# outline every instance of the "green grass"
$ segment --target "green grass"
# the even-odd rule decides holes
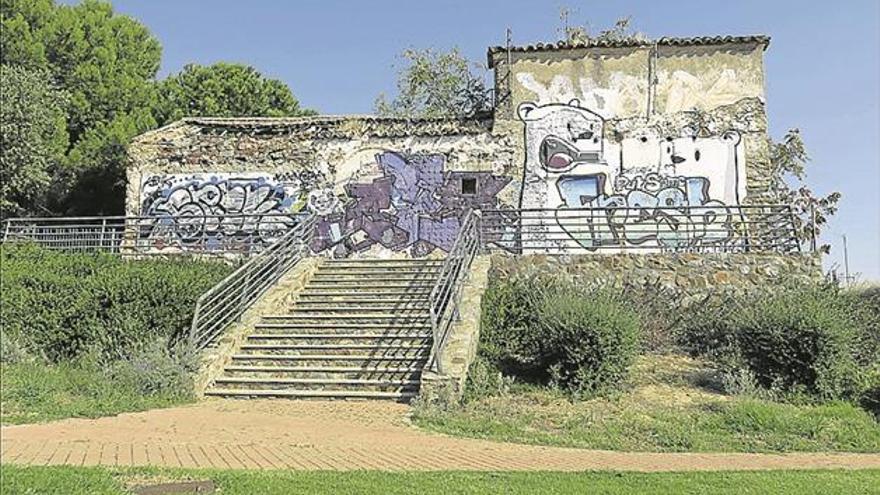
[[[398,473],[363,471],[337,472],[176,470],[63,467],[21,467],[3,465],[0,491],[5,494],[114,495],[127,493],[126,488],[179,480],[212,480],[224,495],[251,494],[382,494],[441,493],[445,495],[464,494],[558,494],[579,493],[602,494],[749,494],[838,494],[855,495],[875,493],[880,485],[880,470],[847,471],[837,470],[814,471],[653,473],[595,472],[571,473],[547,472],[404,472]]]
[[[519,387],[505,395],[477,399],[461,407],[445,410],[427,407],[417,408],[414,415],[416,424],[424,428],[452,435],[531,444],[628,451],[671,452],[771,452],[812,451],[880,452],[880,424],[866,411],[848,403],[830,403],[818,405],[796,405],[738,396],[727,396],[698,385],[706,382],[708,373],[699,362],[676,356],[640,357],[630,389],[614,397],[572,402],[560,394],[538,387]]]
[[[13,364],[0,364],[2,379],[0,386],[0,420],[3,424],[14,424],[31,423],[73,417],[84,417],[91,418],[186,403],[193,400],[190,396],[171,390],[146,395],[126,379],[109,379],[96,365],[66,363],[51,365],[35,362]]]

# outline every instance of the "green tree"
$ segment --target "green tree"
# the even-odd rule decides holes
[[[0,0],[0,64],[7,65],[17,65],[35,69],[43,69],[48,68],[48,60],[46,54],[46,43],[49,32],[54,25],[54,20],[56,9],[52,0]]]
[[[64,166],[57,168],[47,206],[54,212],[73,214],[104,214],[119,213],[123,204],[120,185],[124,183],[124,146],[120,153],[119,142],[126,143],[134,136],[154,127],[153,108],[156,104],[155,77],[161,59],[161,46],[145,26],[130,18],[115,14],[110,3],[88,0],[74,6],[57,5],[50,0],[2,0],[0,11],[2,65],[26,67],[48,71],[53,81],[69,94],[66,123],[69,139]],[[91,178],[97,176],[107,179],[96,182]]]
[[[164,80],[159,85],[159,102],[155,113],[158,124],[162,125],[184,117],[195,116],[230,117],[258,116],[275,117],[313,115],[314,111],[301,108],[298,101],[287,86],[282,81],[266,78],[255,69],[242,64],[218,63],[210,66],[203,66],[196,64],[189,64],[179,73]]]
[[[65,107],[68,95],[52,86],[47,72],[28,69],[24,67],[0,65],[0,169],[0,217],[37,212],[44,199],[45,190],[63,157],[68,144]]]
[[[792,206],[795,214],[795,227],[801,240],[811,240],[819,235],[823,227],[837,211],[841,193],[833,192],[823,197],[817,195],[805,184],[807,164],[810,160],[802,138],[798,129],[790,129],[782,140],[777,142],[770,140],[771,160],[773,171],[770,177],[771,181],[770,188],[778,203]],[[830,253],[830,245],[816,246],[823,253]]]
[[[409,49],[403,52],[401,56],[406,65],[399,71],[397,85],[397,96],[389,102],[383,93],[375,101],[375,112],[381,116],[415,118],[463,117],[491,110],[491,100],[484,82],[485,69],[467,59],[456,49],[446,52],[440,52],[430,49],[419,50]]]

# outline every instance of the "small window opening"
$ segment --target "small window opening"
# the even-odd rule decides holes
[[[477,180],[474,178],[461,178],[461,190],[462,194],[467,195],[475,195],[477,192]]]

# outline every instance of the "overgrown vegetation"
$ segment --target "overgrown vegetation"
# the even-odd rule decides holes
[[[486,294],[486,312],[481,340],[483,356],[504,374],[516,376],[529,382],[546,383],[577,395],[592,395],[615,388],[625,378],[627,368],[635,353],[639,328],[638,316],[623,305],[621,300],[610,292],[598,290],[585,290],[563,280],[546,277],[515,277],[504,283],[491,285]]]
[[[748,452],[833,451],[880,452],[880,425],[868,412],[849,402],[835,401],[820,403],[783,403],[756,394],[724,392],[724,376],[708,361],[677,355],[648,354],[637,358],[627,381],[614,393],[583,400],[573,400],[571,396],[555,389],[501,378],[497,371],[469,375],[468,400],[456,407],[423,407],[416,409],[414,419],[419,426],[434,431],[461,436],[531,444],[611,450],[657,452]],[[489,395],[476,396],[478,390]]]
[[[769,495],[819,493],[826,495],[857,495],[873,493],[880,482],[880,470],[759,471],[670,473],[596,472],[569,473],[555,472],[402,472],[356,471],[350,472],[277,470],[263,471],[228,470],[180,470],[141,468],[62,467],[22,467],[4,465],[0,491],[7,493],[29,493],[79,495],[120,495],[131,492],[128,488],[184,480],[212,480],[223,495],[249,494],[327,494],[348,493],[389,495],[414,493],[451,495],[456,494],[581,494],[589,487],[589,493],[616,494],[725,494],[760,493]]]
[[[564,273],[516,274],[492,282],[485,296],[481,340],[477,360],[472,364],[462,405],[419,405],[415,418],[421,426],[447,433],[520,442],[618,450],[667,451],[880,451],[880,418],[877,414],[880,394],[880,303],[876,289],[844,290],[832,285],[775,288],[759,293],[712,293],[701,299],[650,286],[597,289]],[[629,366],[637,349],[641,351],[635,367]]]
[[[20,422],[74,416],[96,416],[184,401],[191,398],[191,373],[195,364],[194,356],[181,341],[185,337],[197,298],[232,269],[223,263],[186,260],[125,260],[107,254],[63,254],[28,245],[4,245],[0,251],[0,273],[2,280],[0,299],[0,365],[2,369],[2,422]]]

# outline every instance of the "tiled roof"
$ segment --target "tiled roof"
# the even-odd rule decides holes
[[[260,117],[235,117],[231,118],[211,117],[191,117],[182,119],[162,128],[147,132],[136,138],[141,141],[172,133],[176,129],[197,127],[201,133],[229,133],[259,135],[286,135],[300,139],[321,139],[371,137],[442,136],[453,134],[479,134],[490,130],[492,123],[491,116],[467,118],[429,119],[412,119],[374,116],[370,115],[346,115],[342,116],[326,115],[322,116],[270,118]]]
[[[556,51],[581,48],[613,48],[650,46],[655,44],[659,46],[694,46],[736,44],[763,44],[765,50],[770,42],[770,37],[763,35],[749,35],[747,36],[713,36],[691,37],[665,37],[653,40],[637,37],[633,37],[616,40],[592,40],[585,42],[570,42],[562,41],[555,43],[540,43],[529,45],[511,47],[511,52],[519,53],[526,52],[533,52]],[[488,56],[490,68],[493,64],[493,55],[497,53],[505,53],[508,49],[503,46],[495,46],[488,49]]]

